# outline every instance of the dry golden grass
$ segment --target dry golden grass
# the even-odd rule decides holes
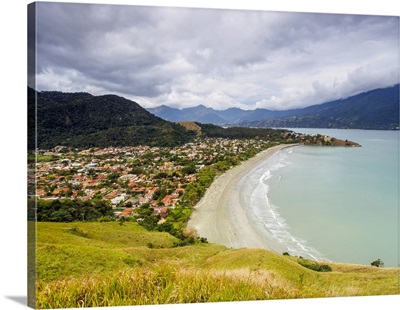
[[[183,121],[178,123],[187,129],[187,130],[191,131],[195,131],[198,136],[201,135],[201,127],[194,122],[187,121]]]
[[[116,223],[82,223],[70,224],[38,223],[37,276],[37,308],[58,308],[156,304],[281,299],[381,295],[390,295],[399,294],[399,268],[381,268],[357,265],[328,263],[333,272],[317,272],[304,267],[298,263],[298,258],[256,249],[228,249],[220,245],[206,244],[173,248],[174,239],[159,233],[150,233],[134,223],[127,223],[121,226]],[[157,248],[150,248],[145,245],[149,243],[161,245]],[[83,234],[76,234],[76,229],[69,230],[75,225]]]

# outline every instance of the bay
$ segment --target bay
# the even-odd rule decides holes
[[[379,258],[389,267],[399,266],[399,131],[342,130],[326,129],[291,129],[297,132],[308,133],[319,133],[338,138],[359,142],[363,147],[333,147],[299,146],[282,150],[255,173],[254,178],[265,185],[262,193],[259,188],[252,193],[252,214],[263,213],[267,208],[271,209],[269,220],[271,220],[271,213],[277,219],[279,230],[272,228],[270,223],[264,223],[269,230],[276,235],[281,250],[286,248],[290,254],[322,260],[369,265],[373,261]],[[261,199],[266,203],[260,204]]]

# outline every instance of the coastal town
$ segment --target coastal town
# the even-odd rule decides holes
[[[189,184],[194,184],[198,179],[198,172],[209,165],[215,165],[223,171],[272,145],[262,140],[234,140],[217,138],[219,139],[198,139],[192,143],[173,148],[165,148],[144,146],[132,147],[125,147],[93,148],[81,150],[58,146],[50,150],[38,150],[36,155],[37,159],[36,168],[36,196],[44,200],[65,199],[78,199],[85,200],[97,198],[107,202],[113,209],[117,217],[133,215],[135,208],[146,204],[153,209],[154,213],[159,214],[162,218],[166,217],[168,209],[172,209],[183,203],[182,198]],[[231,162],[229,167],[223,167],[227,162]]]
[[[35,165],[31,180],[35,185],[35,196],[42,200],[91,200],[101,201],[111,207],[116,218],[135,216],[135,209],[144,206],[148,208],[162,219],[167,217],[169,210],[179,207],[193,207],[217,175],[250,158],[259,152],[282,142],[256,139],[198,138],[192,142],[176,147],[170,148],[143,146],[137,146],[79,149],[57,146],[50,150],[36,150],[35,155]],[[325,136],[306,135],[289,132],[284,138],[286,143],[321,144],[330,144],[333,139]]]

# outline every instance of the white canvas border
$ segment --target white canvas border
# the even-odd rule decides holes
[[[24,309],[28,308],[23,304],[26,296],[26,67],[26,27],[27,5],[30,1],[3,1],[1,5],[2,42],[1,57],[2,63],[1,86],[2,94],[0,119],[1,127],[1,172],[0,184],[2,201],[1,232],[2,248],[1,260],[0,309]],[[383,15],[390,15],[399,16],[400,9],[393,0],[370,1],[350,0],[341,2],[329,0],[320,1],[312,0],[281,0],[273,3],[249,0],[244,1],[202,0],[166,0],[162,1],[148,0],[134,0],[124,1],[120,0],[112,3],[116,4],[189,7],[218,8],[307,12],[341,13]],[[400,304],[400,296],[331,298],[321,299],[273,301],[184,305],[144,306],[139,309],[215,309],[219,308],[241,309],[245,306],[250,307],[276,309],[287,309],[295,307],[297,309],[331,309],[356,307],[361,308],[373,307],[390,308]],[[64,1],[62,2],[111,3],[110,1]],[[100,309],[120,309],[120,307],[108,307]],[[125,307],[122,309],[138,309],[138,307]]]

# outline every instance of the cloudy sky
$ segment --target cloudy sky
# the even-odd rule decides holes
[[[224,109],[235,106],[245,109],[264,108],[279,110],[306,106],[345,97],[376,88],[390,86],[399,82],[399,17],[338,14],[270,12],[214,9],[191,9],[95,4],[52,3],[38,2],[37,7],[37,70],[36,89],[41,90],[54,90],[70,92],[84,91],[96,95],[113,93],[134,100],[144,107],[164,105],[181,108],[202,104],[217,109]]]

